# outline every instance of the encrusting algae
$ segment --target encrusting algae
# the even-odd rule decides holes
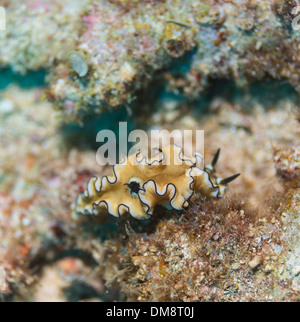
[[[218,150],[211,164],[205,166],[203,171],[199,166],[204,157],[199,153],[195,153],[194,157],[189,157],[184,155],[181,148],[175,145],[171,145],[160,149],[158,154],[150,159],[142,156],[140,152],[131,155],[122,163],[114,166],[114,175],[108,177],[104,176],[102,179],[95,177],[91,178],[84,193],[79,195],[77,202],[76,211],[82,214],[97,214],[101,209],[106,208],[111,215],[118,217],[128,212],[135,218],[140,219],[147,219],[153,214],[154,208],[158,205],[163,205],[177,210],[181,210],[189,205],[189,201],[194,194],[211,198],[219,198],[223,196],[225,192],[227,184],[236,178],[239,174],[223,179],[216,177],[214,168],[218,159],[220,149]]]

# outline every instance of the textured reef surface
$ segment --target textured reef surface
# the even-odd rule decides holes
[[[90,111],[99,113],[125,104],[134,109],[140,109],[139,104],[135,103],[140,91],[147,88],[153,82],[164,82],[173,93],[181,92],[190,99],[194,99],[209,86],[211,80],[218,78],[232,79],[240,87],[244,87],[251,83],[265,78],[286,80],[299,92],[300,71],[299,32],[291,27],[293,17],[292,8],[297,5],[297,1],[251,0],[232,1],[196,0],[146,0],[134,1],[128,0],[48,1],[14,0],[3,3],[7,10],[7,30],[0,33],[0,65],[12,67],[14,71],[25,73],[31,70],[44,69],[48,71],[49,87],[45,94],[63,114],[66,120],[81,120],[83,114]],[[178,69],[176,64],[182,60],[186,62]]]
[[[291,27],[296,1],[246,1],[96,0],[12,1],[1,1],[7,12],[7,29],[0,34],[0,300],[9,301],[300,301],[300,169],[299,32]],[[75,212],[76,198],[87,188],[87,183],[92,176],[102,177],[111,174],[111,167],[98,165],[96,161],[96,133],[102,129],[109,129],[118,135],[119,121],[128,121],[128,129],[158,130],[205,130],[204,158],[209,162],[221,147],[217,171],[222,178],[241,173],[231,184],[223,199],[213,200],[199,196],[193,199],[188,208],[179,211],[156,206],[150,219],[140,221],[127,214],[117,219],[105,213],[83,216]],[[4,271],[6,281],[1,280]]]
[[[219,145],[222,149],[217,171],[225,177],[237,169],[243,174],[232,183],[225,197],[216,201],[197,198],[188,209],[181,212],[171,211],[158,207],[150,220],[138,221],[129,215],[118,219],[105,214],[97,216],[77,216],[74,211],[76,197],[86,188],[87,182],[92,175],[107,175],[111,170],[97,165],[93,148],[81,148],[77,140],[69,139],[78,134],[78,128],[65,130],[50,103],[42,101],[42,88],[25,89],[13,84],[2,91],[0,100],[1,132],[0,152],[3,157],[1,161],[0,210],[0,265],[6,269],[6,289],[1,293],[4,300],[64,301],[71,300],[85,300],[194,301],[291,301],[299,299],[300,234],[299,227],[300,202],[299,179],[299,147],[300,127],[296,115],[297,107],[290,98],[280,100],[277,105],[264,110],[254,99],[250,111],[239,110],[238,105],[224,99],[213,100],[201,121],[183,113],[170,125],[161,121],[162,128],[204,128],[207,136],[205,156],[209,161]],[[160,105],[159,114],[171,104],[168,99]],[[148,120],[152,125],[156,120]]]

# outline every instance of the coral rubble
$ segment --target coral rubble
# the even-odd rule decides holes
[[[280,219],[281,211],[273,209],[269,216],[259,219],[257,210],[251,209],[244,203],[226,197],[218,202],[199,199],[179,220],[161,220],[153,231],[151,235],[146,237],[137,233],[130,236],[127,241],[120,246],[122,250],[119,255],[122,266],[127,268],[126,273],[120,272],[121,285],[132,300],[147,301],[286,301],[299,299],[299,286],[298,273],[294,270],[298,267],[299,252],[294,250],[291,255],[285,251],[287,240],[283,231],[285,223]],[[292,219],[299,210],[299,201],[297,206],[293,204],[288,221]],[[291,234],[294,238],[299,238],[299,226],[294,225]],[[299,189],[292,196],[299,200]],[[286,266],[289,271],[289,277],[282,271]]]
[[[24,72],[34,69],[49,69],[48,80],[50,84],[45,94],[64,115],[66,120],[80,120],[83,114],[90,111],[98,112],[125,104],[132,105],[138,91],[158,79],[165,80],[170,91],[183,92],[188,98],[195,98],[209,85],[211,79],[222,78],[233,79],[238,86],[242,87],[257,80],[278,78],[286,80],[299,92],[299,31],[292,27],[293,17],[292,8],[297,5],[296,1],[274,1],[244,0],[237,3],[230,1],[199,0],[171,1],[146,0],[136,1],[91,0],[85,1],[21,1],[9,1],[5,6],[8,18],[6,32],[0,32],[0,61],[1,65],[9,65],[16,71]],[[73,52],[83,56],[88,68],[81,76],[73,69],[68,56]],[[173,68],[175,62],[189,54],[188,66],[180,72]]]

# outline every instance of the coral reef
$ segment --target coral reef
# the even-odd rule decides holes
[[[48,69],[50,86],[46,91],[46,97],[55,104],[56,108],[62,111],[66,120],[81,120],[83,114],[90,111],[98,112],[125,104],[133,108],[138,109],[133,103],[139,90],[146,88],[152,82],[159,80],[166,82],[170,91],[183,93],[190,99],[196,98],[201,92],[209,86],[212,79],[220,78],[233,79],[238,86],[243,87],[258,80],[267,79],[286,79],[299,93],[299,31],[292,28],[292,8],[297,5],[296,1],[274,1],[244,0],[240,2],[207,0],[203,1],[185,0],[183,6],[182,1],[165,0],[117,1],[110,0],[64,1],[22,1],[22,5],[16,0],[5,3],[8,19],[6,31],[1,33],[0,63],[4,66],[9,65],[16,71],[24,72],[34,69]],[[79,75],[72,67],[69,56],[72,52],[82,56],[86,71]],[[183,68],[175,69],[175,63],[181,58],[187,58],[188,64]]]
[[[127,239],[123,241],[104,259],[117,265],[118,269],[105,275],[108,281],[114,278],[118,280],[125,294],[130,295],[129,299],[141,301],[299,301],[299,294],[299,181],[297,145],[300,137],[296,106],[288,99],[282,100],[277,108],[263,109],[258,105],[251,106],[250,113],[240,110],[237,105],[218,99],[211,102],[210,111],[201,123],[207,134],[206,152],[210,154],[210,149],[216,148],[215,144],[222,143],[223,151],[220,163],[221,173],[229,173],[235,168],[241,169],[242,175],[238,182],[233,182],[229,194],[219,201],[212,201],[199,199],[181,215],[168,215],[162,210],[157,210],[157,221],[143,234],[135,221],[129,221],[132,228],[126,231]],[[174,123],[160,123],[160,127],[176,128],[192,126],[194,120],[180,112],[180,116]],[[278,169],[288,169],[288,176],[282,174]],[[165,115],[160,107],[158,112]],[[153,119],[148,122],[153,124]]]
[[[193,207],[178,219],[160,220],[150,236],[137,233],[132,233],[126,242],[122,244],[118,259],[127,270],[118,277],[124,290],[131,300],[146,301],[287,301],[299,299],[299,252],[292,248],[291,255],[285,251],[288,241],[284,231],[284,226],[299,216],[299,190],[291,192],[295,203],[289,210],[289,219],[281,220],[282,208],[270,207],[268,216],[260,218],[257,210],[251,209],[245,203],[226,197],[218,202],[201,200],[196,201]],[[292,225],[290,233],[293,238],[299,238],[299,226]],[[285,269],[289,271],[287,276]]]
[[[292,25],[296,15],[292,10],[300,2],[292,0],[243,0],[239,1],[191,0],[54,0],[50,2],[45,0],[5,1],[0,4],[6,9],[7,25],[0,35],[0,301],[288,301],[300,301],[300,183],[299,30]],[[201,169],[193,158],[186,160],[178,173],[174,168],[158,169],[154,175],[145,158],[138,174],[119,165],[112,168],[97,165],[95,156],[97,147],[96,134],[100,129],[110,129],[120,136],[114,124],[125,120],[129,122],[128,128],[140,128],[146,130],[205,130],[204,160],[214,160]],[[215,176],[214,166],[219,155],[218,176],[232,179],[232,173],[240,172],[241,176],[230,184],[230,189],[222,199],[208,198],[208,192],[195,194],[205,188],[223,195],[225,182]],[[105,181],[112,191],[106,191],[112,201],[108,211],[116,215],[123,200],[131,199],[121,210],[120,218],[109,217],[99,203],[104,199],[99,185]],[[182,175],[190,167],[200,169],[205,177],[205,185],[200,187],[201,179]],[[97,212],[98,216],[80,216],[76,210],[77,195],[82,196],[77,205],[79,212]],[[181,192],[173,201],[170,183]],[[110,175],[113,170],[120,180],[113,184]],[[105,179],[92,179],[85,194],[86,184],[92,176]],[[136,217],[152,217],[141,221],[131,216],[128,211]],[[171,209],[165,208],[164,202],[171,200]],[[143,211],[131,211],[137,203]],[[222,153],[213,157],[221,146]],[[195,142],[188,142],[194,149]]]
[[[101,176],[109,173],[109,169],[99,167],[95,161],[94,151],[88,149],[80,150],[75,144],[67,149],[61,129],[61,125],[49,103],[41,101],[42,89],[22,90],[14,84],[1,92],[0,106],[1,116],[1,161],[0,264],[6,271],[6,289],[1,291],[1,299],[8,300],[60,301],[73,300],[131,300],[148,301],[153,300],[208,301],[291,301],[299,299],[299,183],[296,164],[300,161],[295,153],[299,139],[299,126],[295,104],[289,99],[280,100],[275,107],[264,109],[254,100],[248,112],[238,108],[237,104],[224,100],[216,99],[211,102],[209,111],[197,126],[205,128],[207,138],[205,157],[211,160],[218,147],[222,146],[218,172],[224,177],[239,169],[242,173],[238,180],[232,182],[230,190],[223,199],[214,201],[196,198],[187,210],[182,212],[170,211],[157,207],[151,219],[140,222],[126,215],[119,219],[107,216],[89,216],[76,218],[74,210],[77,195],[84,190],[87,180],[94,174]],[[171,126],[162,122],[160,126],[171,129],[175,127],[188,128],[195,126],[195,118],[182,114]],[[288,176],[283,175],[277,169],[288,169]],[[165,106],[161,105],[158,110],[164,113]]]
[[[42,93],[42,88],[27,90],[21,89],[14,85],[1,92],[0,107],[1,136],[0,145],[1,152],[0,177],[0,266],[6,269],[7,289],[0,291],[0,300],[4,292],[6,299],[17,298],[24,300],[31,300],[33,291],[32,286],[37,281],[38,275],[42,269],[41,262],[49,263],[60,257],[60,254],[69,248],[68,243],[64,244],[63,238],[68,230],[76,223],[72,218],[72,212],[71,208],[78,193],[78,184],[82,179],[82,187],[91,174],[89,171],[98,169],[93,164],[93,153],[88,151],[82,152],[74,150],[67,150],[60,133],[60,125],[50,104],[41,101]],[[74,186],[76,180],[74,191],[70,190],[63,192],[61,188],[65,184],[70,187]],[[75,163],[79,165],[73,173]],[[85,165],[89,170],[84,169],[81,165]]]

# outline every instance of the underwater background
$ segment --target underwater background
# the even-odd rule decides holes
[[[5,9],[6,27],[0,34],[0,301],[219,301],[300,301],[300,290],[300,32],[297,26],[298,0],[241,0],[235,1],[193,0],[60,0],[0,1],[0,6]],[[95,139],[100,130],[111,130],[120,138],[119,122],[127,122],[129,132],[139,128],[149,133],[153,130],[205,130],[204,161],[209,164],[220,147],[220,155],[216,170],[222,179],[240,172],[239,177],[228,185],[228,190],[223,198],[213,199],[197,195],[183,211],[157,206],[151,219],[140,221],[127,214],[119,218],[104,214],[83,216],[75,210],[78,195],[84,191],[90,178],[94,176],[101,178],[112,173],[112,167],[96,164],[96,152],[100,145]]]

